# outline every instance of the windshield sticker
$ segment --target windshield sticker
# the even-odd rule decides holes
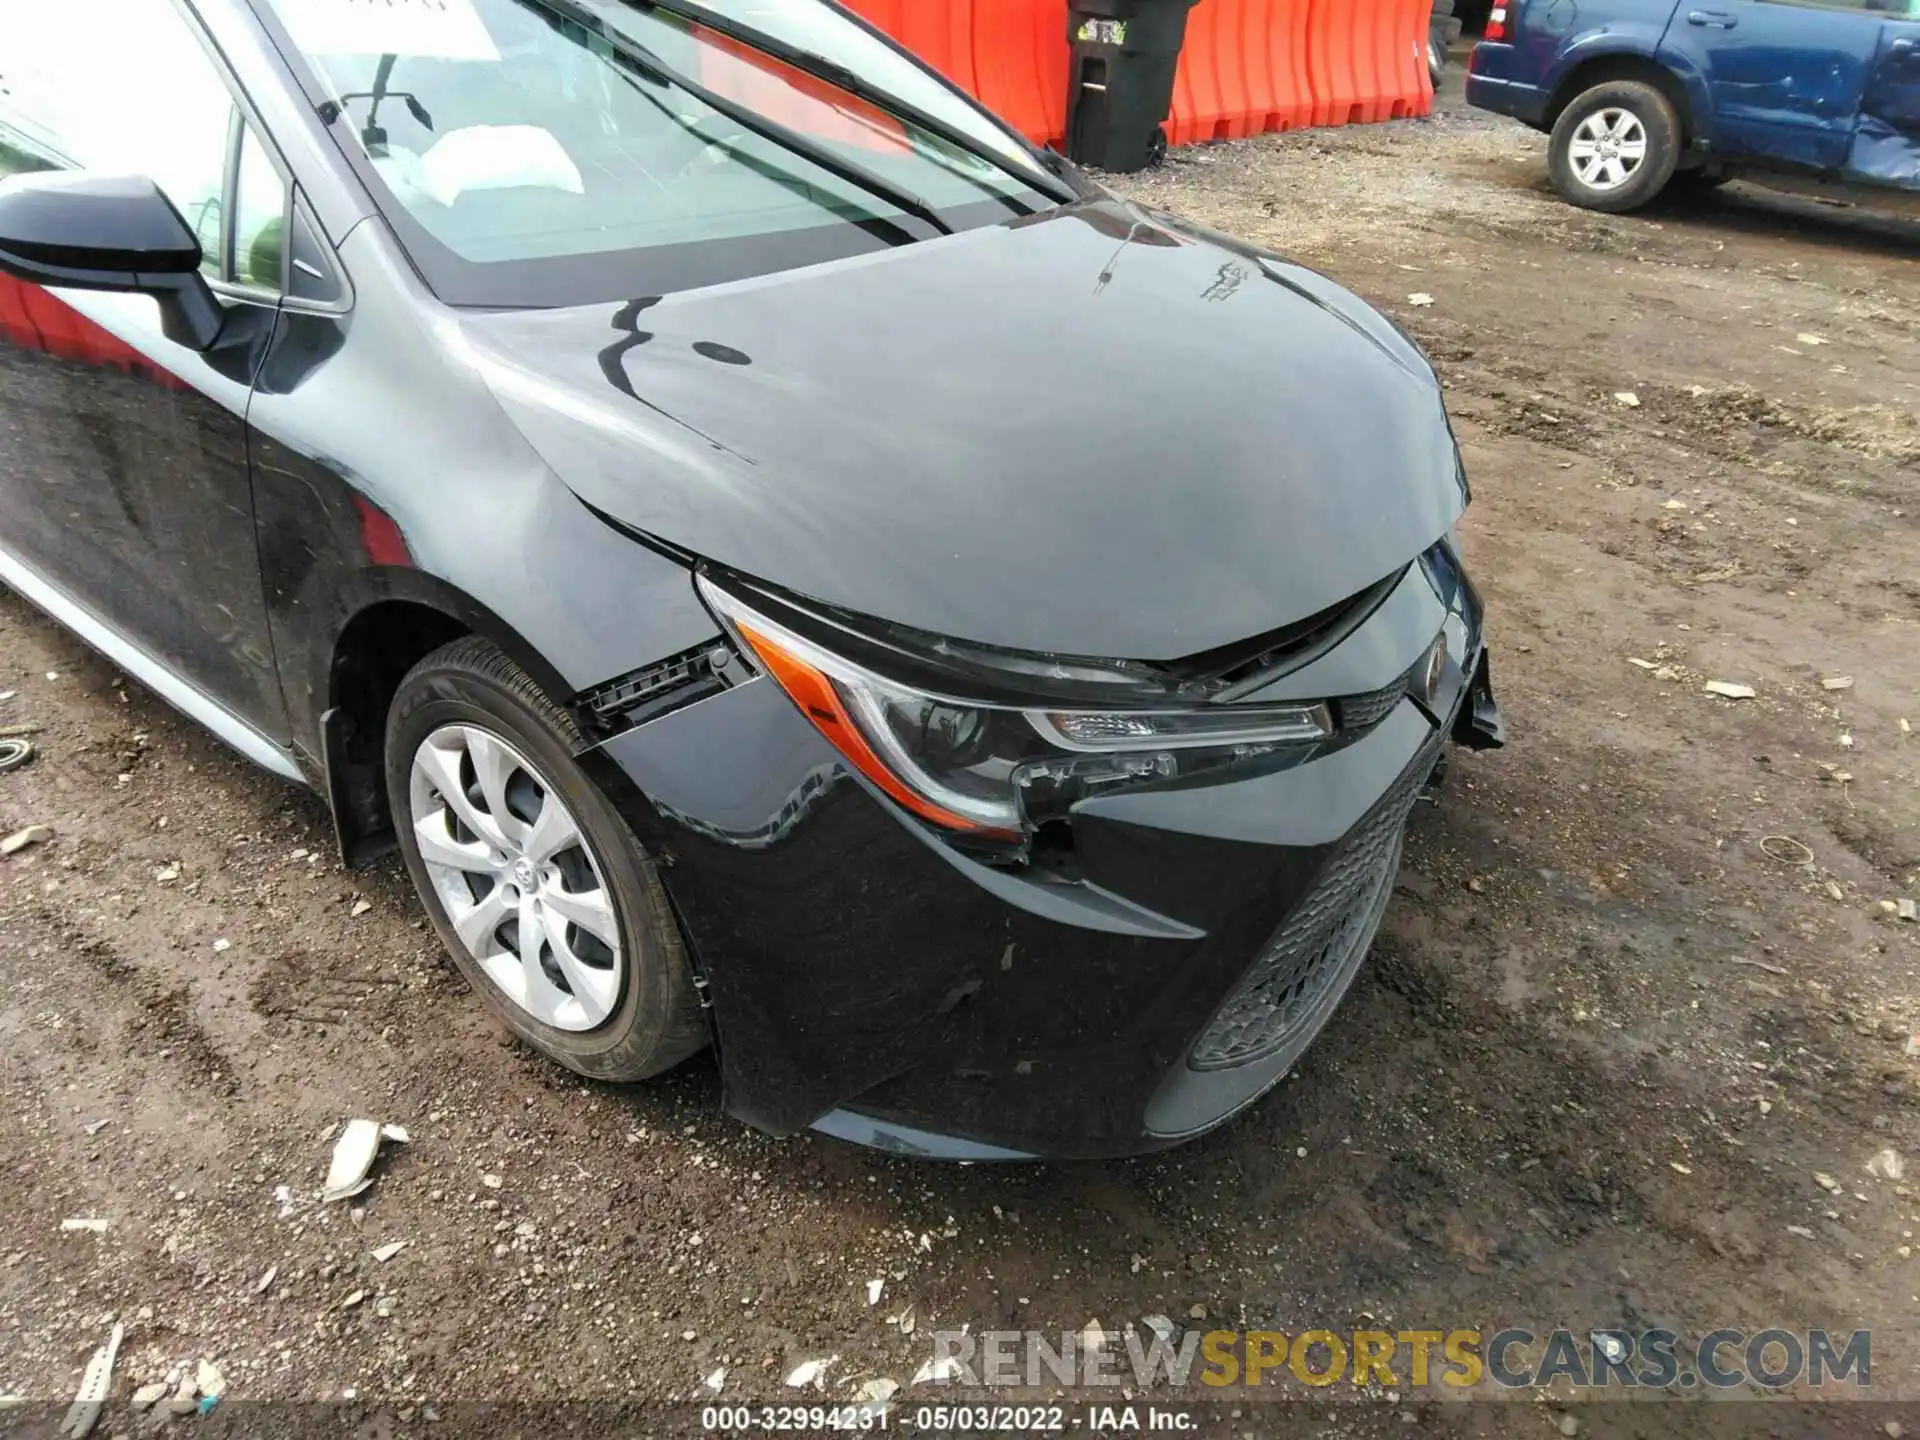
[[[469,0],[279,0],[278,8],[297,47],[311,55],[389,55],[450,60],[496,61],[501,58],[485,25]]]

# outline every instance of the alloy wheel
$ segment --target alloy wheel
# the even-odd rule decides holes
[[[1620,189],[1636,174],[1647,157],[1648,143],[1646,129],[1637,115],[1621,107],[1604,107],[1583,118],[1574,130],[1567,155],[1577,180],[1592,192],[1605,193]]]
[[[584,832],[549,780],[513,745],[490,731],[468,724],[449,724],[433,731],[414,753],[410,779],[410,815],[420,857],[459,942],[501,993],[539,1022],[563,1031],[588,1031],[605,1022],[619,1003],[623,973],[620,931],[609,888]]]

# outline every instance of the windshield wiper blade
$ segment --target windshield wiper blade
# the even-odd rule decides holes
[[[1043,168],[1025,166],[981,140],[883,88],[872,84],[840,62],[793,44],[757,27],[746,25],[689,0],[619,0],[630,7],[661,10],[750,47],[872,105],[1064,204],[1079,197]],[[1035,212],[1013,197],[991,192],[1027,215]]]
[[[727,99],[674,69],[647,47],[604,24],[601,18],[579,0],[538,0],[542,4],[606,41],[632,65],[649,73],[659,83],[672,86],[748,130],[915,216],[940,233],[951,235],[954,229],[930,204],[911,191],[740,103]]]

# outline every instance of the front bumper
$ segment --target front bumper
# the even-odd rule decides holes
[[[1448,546],[1436,546],[1342,644],[1252,698],[1267,700],[1387,693],[1385,711],[1357,737],[1306,751],[1226,782],[1142,788],[1083,801],[1072,816],[1078,880],[992,867],[962,855],[865,786],[770,681],[754,680],[606,741],[596,757],[644,841],[657,856],[709,988],[729,1112],[775,1134],[813,1127],[866,1143],[949,1158],[1097,1157],[1148,1151],[1205,1131],[1250,1103],[1284,1075],[1337,1003],[1372,938],[1392,888],[1406,816],[1450,737],[1499,744],[1477,599]],[[1444,631],[1449,659],[1431,696],[1393,698],[1393,689]]]

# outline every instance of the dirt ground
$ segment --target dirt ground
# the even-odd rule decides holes
[[[0,598],[0,726],[42,725],[36,762],[0,778],[0,832],[44,821],[55,837],[0,864],[0,1393],[63,1401],[115,1317],[128,1326],[101,1435],[137,1432],[130,1391],[205,1356],[225,1372],[229,1413],[249,1401],[325,1401],[364,1435],[411,1434],[475,1401],[512,1403],[510,1429],[604,1433],[613,1415],[559,1401],[631,1402],[626,1433],[666,1433],[721,1366],[725,1398],[793,1398],[780,1378],[801,1361],[837,1356],[823,1398],[916,1370],[933,1329],[1118,1329],[1157,1312],[1190,1327],[1335,1328],[1872,1328],[1874,1396],[1920,1401],[1920,1217],[1910,1188],[1865,1168],[1882,1148],[1920,1163],[1919,928],[1885,908],[1920,884],[1920,384],[1920,227],[1741,187],[1627,219],[1576,212],[1546,192],[1541,138],[1449,103],[1434,120],[1208,146],[1120,188],[1316,265],[1395,315],[1438,362],[1475,487],[1465,544],[1486,601],[1510,748],[1457,759],[1441,802],[1418,807],[1405,870],[1372,962],[1293,1080],[1221,1133],[1145,1162],[1075,1166],[934,1168],[815,1137],[770,1141],[723,1116],[710,1058],[643,1089],[589,1086],[503,1040],[439,954],[396,863],[343,873],[319,802],[252,770],[13,597]],[[1346,1387],[1303,1409],[1213,1415],[1231,1433],[1729,1434],[1728,1406],[1467,1406]],[[336,1126],[358,1114],[410,1127],[353,1206],[313,1204]],[[1852,1403],[1808,1421],[1768,1412],[1772,1433],[1898,1433],[1895,1409]],[[1706,694],[1709,679],[1752,686],[1750,700]],[[110,1219],[105,1233],[61,1230],[73,1216]]]

